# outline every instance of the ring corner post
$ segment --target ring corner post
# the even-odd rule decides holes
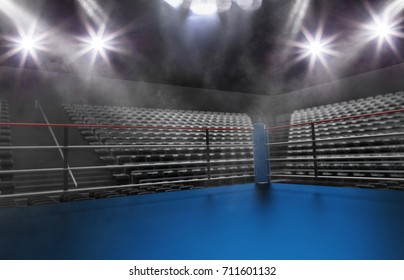
[[[269,137],[267,129],[265,124],[261,123],[254,124],[253,137],[253,146],[254,166],[255,184],[260,185],[267,185],[271,184],[270,175],[269,150]]]

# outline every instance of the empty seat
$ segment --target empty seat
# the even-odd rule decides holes
[[[318,167],[321,176],[339,176],[344,179],[330,179],[333,183],[344,184],[349,177],[362,178],[383,178],[402,178],[402,174],[393,171],[401,170],[403,165],[401,155],[404,150],[402,137],[386,136],[385,133],[401,133],[404,121],[401,114],[395,114],[379,115],[370,117],[350,119],[315,124],[317,154],[319,160],[332,159],[332,163],[319,162]],[[380,112],[404,107],[404,102],[401,98],[401,92],[393,94],[382,95],[317,107],[294,111],[290,117],[290,124],[297,124],[305,122],[343,117],[373,112]],[[290,144],[288,149],[271,152],[272,156],[279,157],[301,158],[312,155],[313,151],[311,146],[300,146],[296,144]],[[311,132],[308,126],[297,126],[289,128],[288,140],[292,142],[310,139]],[[281,164],[277,163],[272,166],[277,171],[286,174],[305,175],[304,171],[293,171],[299,168],[298,164]],[[378,185],[373,183],[372,187],[387,188],[385,184],[381,183]],[[338,138],[338,140],[328,141],[321,141],[328,138]],[[353,138],[357,136],[364,136],[361,138]],[[370,137],[380,135],[379,137]]]
[[[114,169],[112,173],[117,181],[124,184],[129,180],[133,183],[156,182],[167,179],[172,180],[179,178],[197,178],[206,174],[206,170],[200,164],[207,159],[206,147],[186,147],[190,145],[205,145],[206,135],[204,129],[208,127],[220,129],[211,131],[210,136],[211,145],[219,144],[246,143],[251,143],[251,132],[242,130],[232,131],[222,131],[221,128],[226,127],[233,129],[252,127],[251,119],[246,114],[233,114],[210,112],[154,109],[108,106],[99,106],[71,104],[64,106],[72,121],[77,123],[81,122],[118,125],[146,125],[151,127],[146,129],[118,129],[102,128],[92,129],[84,128],[80,131],[89,144],[96,145],[135,145],[134,147],[94,149],[104,164],[111,165],[119,164],[124,166],[121,170]],[[252,148],[233,149],[227,147],[214,149],[212,146],[211,160],[237,159],[248,158],[252,159]],[[162,125],[183,128],[178,130],[169,130],[156,129],[152,127]],[[156,189],[145,189],[141,192],[162,192],[167,190],[163,187]],[[124,167],[128,164],[136,165],[130,168]],[[138,193],[136,189],[131,192]],[[203,131],[194,130],[199,128]]]

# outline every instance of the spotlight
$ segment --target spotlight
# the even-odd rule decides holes
[[[390,46],[394,48],[393,43],[393,39],[396,37],[404,38],[404,34],[400,30],[402,27],[403,17],[398,16],[395,10],[393,14],[392,6],[388,6],[383,13],[379,14],[376,13],[368,3],[365,6],[369,13],[371,17],[371,22],[366,24],[362,23],[357,24],[366,32],[362,33],[367,37],[366,41],[371,41],[377,39],[380,46],[386,41]]]
[[[20,34],[20,38],[15,40],[15,46],[14,51],[21,54],[20,65],[23,66],[26,62],[28,57],[30,57],[39,66],[39,62],[38,51],[44,51],[48,52],[49,50],[44,46],[43,37],[35,37],[35,39],[32,35],[24,34]]]
[[[305,30],[304,34],[306,38],[306,42],[302,42],[294,43],[293,45],[301,50],[302,55],[301,56],[302,58],[311,57],[311,60],[316,60],[317,58],[321,60],[327,55],[337,56],[337,52],[333,50],[331,44],[335,39],[335,37],[331,37],[326,39],[322,38],[320,34],[316,34],[316,36],[312,35]]]
[[[36,47],[35,45],[35,41],[31,38],[29,37],[25,37],[27,38],[22,38],[20,42],[20,46],[21,50],[24,50],[29,52],[33,51]]]
[[[44,43],[40,40],[42,39],[34,38],[31,36],[25,34],[21,34],[19,38],[15,38],[14,41],[14,49],[16,53],[21,53],[23,56],[24,63],[26,62],[25,61],[28,56],[33,57],[36,61],[37,59],[37,50],[46,51],[48,50],[42,45]]]
[[[307,59],[309,60],[309,71],[313,70],[315,66],[317,61],[319,61],[328,73],[332,74],[332,72],[327,61],[330,56],[338,57],[341,54],[334,49],[335,45],[334,43],[337,38],[336,35],[329,37],[323,37],[324,27],[323,22],[318,28],[316,32],[313,34],[303,26],[302,31],[305,40],[299,41],[289,41],[288,44],[289,46],[297,48],[297,56],[293,59],[292,64],[294,64]]]
[[[102,38],[98,37],[93,37],[90,43],[90,45],[91,49],[95,50],[97,52],[103,51],[106,47],[106,43],[105,42]]]
[[[37,28],[38,23],[35,19],[30,25],[28,29],[26,29],[19,25],[15,26],[17,27],[18,36],[10,36],[6,35],[2,37],[8,43],[9,49],[7,52],[0,56],[0,62],[4,61],[18,54],[20,58],[20,67],[24,66],[28,59],[31,59],[36,65],[40,64],[38,52],[52,52],[47,46],[48,42],[49,43],[47,39],[52,35],[53,31],[49,31],[42,33],[38,33]]]
[[[387,39],[393,32],[393,31],[392,27],[387,24],[383,22],[382,22],[375,24],[374,29],[376,33],[376,35],[380,38]]]
[[[321,42],[313,41],[311,42],[309,42],[306,48],[307,48],[307,52],[311,55],[316,57],[324,53],[325,49],[322,43]]]
[[[383,19],[375,15],[374,14],[373,19],[373,20],[370,24],[364,25],[364,27],[367,31],[370,34],[368,35],[370,40],[377,39],[380,41],[388,41],[392,38],[390,37],[395,37],[398,35],[397,31],[397,27],[398,23],[396,22],[391,22],[387,19]]]
[[[123,28],[112,33],[107,33],[105,29],[106,24],[104,24],[96,31],[88,21],[84,21],[84,25],[87,31],[87,36],[81,37],[75,37],[79,42],[78,47],[81,49],[74,53],[71,58],[74,60],[88,54],[91,58],[90,63],[90,68],[93,68],[96,62],[99,58],[107,64],[110,65],[109,55],[112,53],[129,54],[128,51],[119,47],[119,40],[116,39],[121,36],[127,31]]]
[[[217,5],[216,0],[196,0],[192,1],[190,8],[193,13],[199,15],[211,15],[217,13],[218,9]]]
[[[400,53],[396,45],[397,41],[395,40],[398,38],[404,38],[404,34],[399,30],[402,19],[400,18],[395,19],[393,18],[389,18],[388,16],[380,17],[373,13],[372,16],[373,21],[369,24],[364,24],[360,25],[366,30],[363,34],[365,36],[363,41],[366,43],[369,42],[376,41],[376,47],[377,57],[381,54],[383,50],[386,46],[399,58],[401,57]]]

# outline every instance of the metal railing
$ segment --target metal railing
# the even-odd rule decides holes
[[[212,174],[212,167],[218,166],[222,164],[252,164],[253,158],[219,159],[215,159],[211,157],[212,148],[252,148],[252,142],[242,142],[224,143],[211,141],[210,133],[216,131],[252,132],[252,129],[240,127],[210,127],[202,128],[198,127],[154,126],[107,125],[93,124],[63,124],[41,123],[24,123],[0,122],[0,127],[4,126],[11,127],[34,127],[63,128],[63,145],[58,145],[46,146],[38,146],[34,145],[26,146],[0,146],[0,150],[61,150],[63,162],[61,167],[4,170],[0,170],[0,175],[41,173],[46,172],[63,172],[61,189],[42,191],[38,191],[18,193],[1,194],[0,198],[5,198],[25,196],[32,196],[48,194],[58,194],[83,191],[91,191],[128,188],[152,185],[159,185],[181,183],[204,182],[208,182],[212,180],[231,179],[241,179],[254,176],[250,174]],[[142,149],[165,148],[202,148],[206,151],[204,160],[190,160],[159,162],[151,162],[101,165],[91,166],[70,166],[69,155],[71,150],[75,150],[88,149],[93,150],[98,148],[103,149],[109,149],[111,153],[113,149]],[[205,143],[191,143],[187,141],[170,142],[167,144],[128,144],[91,145],[70,145],[68,136],[70,128],[76,129],[80,128],[95,129],[99,128],[110,129],[129,129],[161,131],[173,130],[180,131],[201,131],[205,136]],[[138,183],[134,184],[132,179],[130,184],[116,185],[97,187],[81,187],[79,182],[74,181],[74,186],[72,189],[69,184],[69,176],[72,176],[72,172],[84,170],[124,170],[151,167],[166,167],[168,166],[199,166],[206,170],[206,175],[193,178],[163,178],[154,182]]]

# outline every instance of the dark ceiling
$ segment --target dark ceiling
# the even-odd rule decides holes
[[[48,52],[38,50],[38,57],[36,61],[29,56],[22,67],[62,72],[90,72],[95,75],[139,81],[240,92],[264,94],[276,94],[357,74],[403,62],[400,54],[404,53],[404,38],[392,38],[396,52],[384,41],[378,51],[376,39],[365,44],[359,24],[371,22],[369,7],[379,14],[394,1],[316,0],[263,0],[262,5],[258,10],[251,12],[245,11],[233,4],[230,10],[214,16],[195,16],[185,8],[175,9],[162,0],[56,0],[0,0],[0,32],[7,36],[18,36],[14,21],[20,21],[21,14],[11,14],[15,11],[1,6],[2,1],[11,1],[17,10],[23,10],[34,19],[38,19],[38,28],[42,27],[41,32],[50,32],[49,39],[58,43],[48,46]],[[91,53],[80,56],[74,56],[81,50],[74,44],[79,36],[87,35],[84,22],[89,22],[94,29],[98,29],[99,20],[106,21],[106,35],[123,29],[116,41],[125,54],[107,50],[108,62],[98,55],[93,68],[88,67]],[[296,63],[300,50],[289,46],[288,41],[304,41],[302,26],[313,35],[321,23],[324,27],[323,38],[335,37],[332,48],[339,53],[335,55],[324,55],[325,66],[318,60],[310,68],[310,56]],[[17,53],[11,57],[5,56],[10,50],[10,42],[3,37],[0,41],[0,64],[20,68],[22,53]],[[100,9],[96,10],[91,18],[80,3],[96,3]],[[398,26],[396,30],[401,33],[402,27]],[[308,3],[307,10],[303,8]]]

